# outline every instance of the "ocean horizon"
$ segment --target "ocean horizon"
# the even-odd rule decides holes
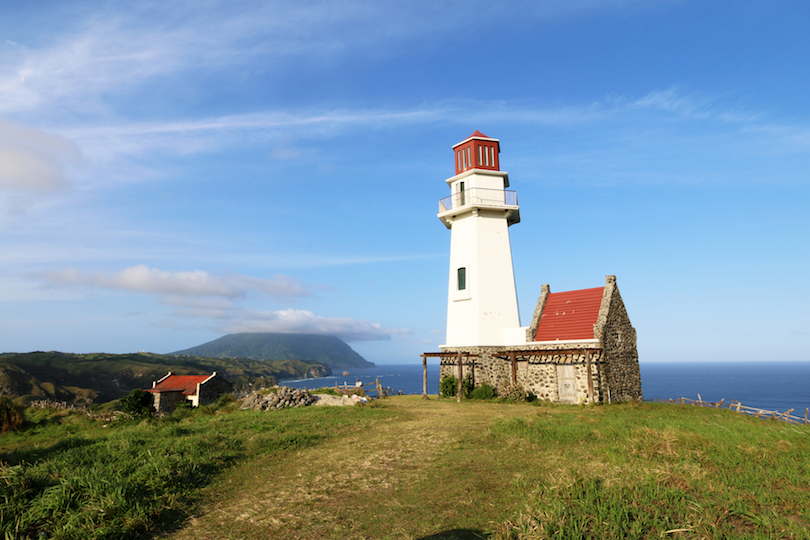
[[[803,416],[806,409],[810,408],[810,361],[760,361],[756,362],[688,362],[640,363],[644,401],[665,401],[682,397],[714,402],[724,399],[726,403],[736,400],[746,406],[784,412],[792,408],[795,416]],[[280,384],[297,388],[318,388],[326,386],[353,386],[358,379],[364,385],[380,379],[382,386],[404,394],[422,394],[423,368],[420,362],[411,364],[382,364],[372,368],[346,369],[350,375],[344,376],[341,368],[334,369],[332,376],[316,379],[283,380]],[[439,394],[439,366],[437,362],[428,362],[428,394]]]

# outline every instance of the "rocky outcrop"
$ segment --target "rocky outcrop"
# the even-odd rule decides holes
[[[317,399],[304,389],[296,389],[285,387],[281,387],[276,390],[267,394],[259,392],[253,392],[244,399],[240,410],[275,410],[293,407],[300,407],[312,405]]]
[[[306,372],[306,378],[320,378],[328,376],[332,374],[331,370],[328,366],[321,364],[316,364]]]

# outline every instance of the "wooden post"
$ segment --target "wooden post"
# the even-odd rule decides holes
[[[378,399],[382,399],[386,396],[384,396],[380,382],[378,378],[375,378],[376,387],[378,395]]]
[[[804,418],[804,423],[807,424],[808,422],[808,414],[810,414],[810,408],[806,408],[806,412]]]
[[[512,381],[515,386],[517,383],[517,378],[516,359],[516,355],[514,351],[510,351],[511,364],[512,372]]]
[[[423,392],[422,399],[427,399],[427,375],[426,356],[421,354],[423,365]]]
[[[462,376],[463,372],[462,363],[462,353],[459,353],[458,358],[458,375],[457,398],[457,402],[461,402],[462,388]]]
[[[588,399],[589,403],[593,403],[593,396],[594,392],[592,376],[591,369],[592,371],[591,362],[592,360],[590,352],[586,348],[585,352],[586,360],[586,366],[588,389]]]

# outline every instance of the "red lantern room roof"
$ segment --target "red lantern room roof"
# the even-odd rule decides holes
[[[471,169],[499,170],[499,140],[491,138],[476,130],[473,134],[461,142],[453,146],[455,157],[455,165],[456,175]]]

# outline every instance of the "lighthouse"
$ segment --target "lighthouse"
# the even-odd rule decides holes
[[[440,200],[438,217],[451,232],[451,236],[446,347],[489,346],[513,344],[515,335],[520,336],[520,323],[508,227],[521,221],[516,192],[507,189],[509,185],[508,173],[500,170],[499,157],[500,149],[499,140],[488,137],[476,130],[471,136],[453,146],[455,175],[446,179],[451,195]]]

